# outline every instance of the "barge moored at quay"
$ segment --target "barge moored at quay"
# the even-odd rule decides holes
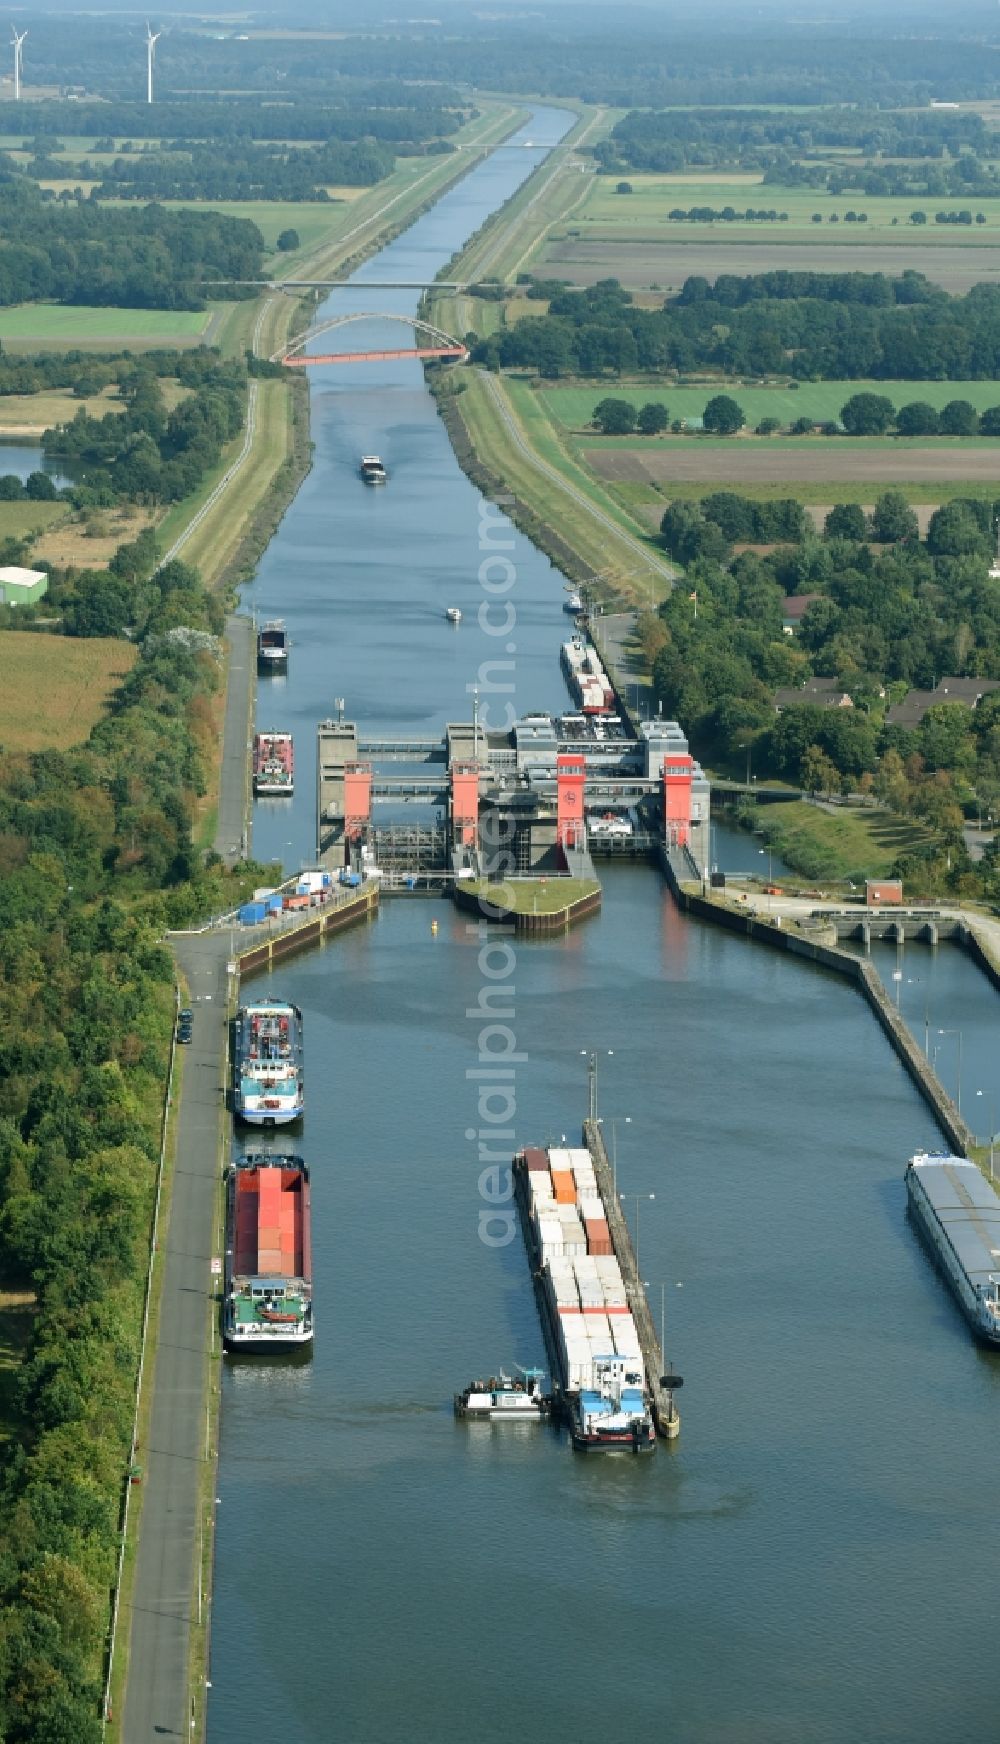
[[[275,619],[264,622],[258,629],[256,643],[258,673],[284,674],[287,670],[289,647],[289,641],[284,621]]]
[[[257,797],[292,796],[294,789],[294,754],[293,737],[289,732],[270,731],[255,733],[253,748],[252,776],[254,793]]]
[[[229,1170],[226,1187],[226,1258],[223,1337],[228,1349],[269,1349],[310,1345],[313,1335],[312,1277],[309,1171],[300,1157],[267,1153],[239,1159]]]
[[[991,1347],[1000,1348],[1000,1198],[973,1161],[949,1154],[916,1153],[904,1172],[910,1211],[925,1241],[976,1336]]]
[[[642,1346],[597,1180],[593,1158],[587,1148],[528,1148],[514,1159],[513,1176],[554,1382],[554,1408],[568,1423],[573,1447],[578,1451],[645,1453],[654,1451],[656,1438]]]
[[[301,1010],[291,1003],[267,997],[240,1007],[233,1030],[233,1096],[235,1116],[245,1123],[263,1126],[282,1126],[300,1118],[304,1111],[303,1033]]]

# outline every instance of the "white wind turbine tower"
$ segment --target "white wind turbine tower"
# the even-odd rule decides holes
[[[147,20],[147,104],[153,104],[153,71],[155,46],[163,31],[153,33]]]
[[[27,34],[27,29],[18,34],[16,27],[12,25],[12,42],[14,53],[14,101],[20,100],[22,71],[22,46]]]

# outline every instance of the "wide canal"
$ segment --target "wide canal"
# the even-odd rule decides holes
[[[681,1744],[933,1744],[996,1737],[993,1582],[1000,1543],[992,1486],[1000,1362],[977,1350],[906,1220],[902,1173],[909,1152],[938,1138],[929,1116],[858,995],[835,977],[679,916],[655,870],[609,870],[602,914],[566,938],[483,958],[480,939],[446,903],[387,901],[377,922],[289,965],[271,984],[305,1009],[308,1108],[299,1147],[312,1167],[317,1337],[312,1361],[229,1365],[224,1376],[209,1743],[503,1744],[666,1735]],[[316,464],[264,561],[254,603],[287,619],[294,642],[288,680],[257,712],[295,730],[307,773],[315,721],[345,695],[348,714],[375,727],[414,732],[468,715],[467,689],[497,645],[477,627],[480,499],[459,472],[415,364],[334,371],[313,381]],[[545,1360],[520,1237],[504,1244],[480,1189],[479,996],[487,986],[509,989],[505,1019],[516,1040],[511,1119],[519,1144],[575,1133],[586,1107],[586,1051],[599,1054],[599,1097],[656,1317],[665,1310],[667,1355],[686,1377],[681,1441],[648,1462],[575,1458],[555,1433],[458,1426],[450,1395],[484,1369]],[[364,276],[432,276],[541,155],[513,146],[484,163],[337,297],[406,307],[406,293],[363,293]],[[517,708],[560,703],[561,577],[521,538],[514,540]],[[257,814],[255,848],[295,864],[313,842],[311,779],[290,807]],[[386,492],[364,492],[353,473],[358,452],[380,450],[393,475]],[[718,860],[754,866],[756,845],[719,831]],[[542,110],[522,137],[554,140],[566,118]],[[937,1025],[951,1028],[951,997],[938,981]],[[467,612],[457,635],[442,620],[452,602]],[[907,976],[925,960],[908,947]]]

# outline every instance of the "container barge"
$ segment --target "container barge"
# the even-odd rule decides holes
[[[289,732],[257,732],[253,745],[253,789],[256,796],[292,796],[294,789],[294,753],[293,738]]]
[[[655,1449],[655,1432],[640,1340],[613,1243],[590,1152],[586,1148],[546,1150],[532,1146],[513,1159],[514,1184],[553,1374],[555,1404],[568,1424],[573,1447],[578,1451],[648,1453]]]
[[[259,673],[283,673],[287,671],[289,643],[284,620],[269,620],[260,626],[257,633],[257,664]]]
[[[287,1348],[307,1346],[313,1339],[313,1324],[309,1171],[298,1156],[250,1155],[234,1164],[228,1172],[226,1204],[226,1258],[223,1330],[224,1343],[230,1350]]]
[[[240,1008],[235,1019],[233,1074],[235,1114],[245,1123],[264,1126],[285,1125],[301,1117],[304,1110],[302,1012],[292,1004],[268,997]]]
[[[991,1347],[1000,1348],[1000,1199],[974,1162],[953,1155],[918,1153],[910,1160],[904,1176],[912,1216],[976,1336]]]
[[[596,649],[583,636],[575,635],[561,648],[561,664],[571,692],[583,713],[590,715],[612,713],[615,708],[615,694],[613,685],[604,668]]]

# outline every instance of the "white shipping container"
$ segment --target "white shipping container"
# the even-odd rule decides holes
[[[573,1147],[566,1153],[570,1161],[565,1165],[574,1169],[577,1165],[593,1167],[593,1160],[589,1150],[585,1147]]]
[[[628,1307],[627,1294],[623,1285],[618,1285],[602,1280],[602,1285],[604,1292],[604,1299],[606,1307],[619,1309]]]
[[[553,1148],[548,1153],[550,1170],[560,1172],[571,1172],[570,1152],[565,1149]]]
[[[580,1280],[577,1285],[580,1305],[586,1309],[605,1309],[604,1289],[598,1280]]]
[[[622,1275],[619,1263],[615,1255],[597,1255],[595,1259],[599,1276],[606,1280],[618,1283],[622,1283]]]
[[[587,1220],[605,1220],[606,1213],[603,1201],[598,1194],[585,1194],[581,1193],[577,1195],[580,1215]]]
[[[579,1277],[585,1276],[595,1278],[599,1275],[596,1262],[596,1257],[589,1254],[574,1263],[574,1272]]]

